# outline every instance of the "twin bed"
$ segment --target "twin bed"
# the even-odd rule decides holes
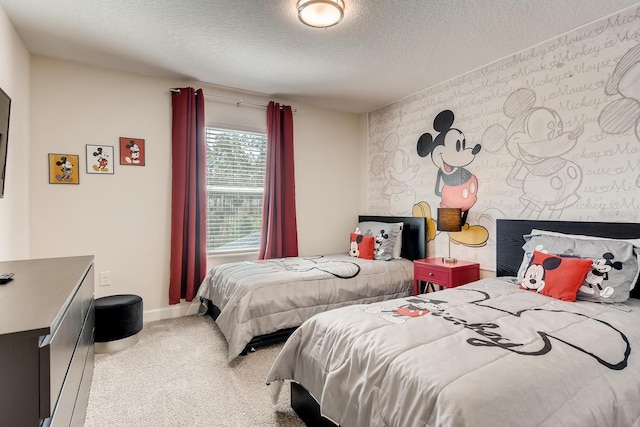
[[[637,250],[640,245],[640,224],[507,220],[497,220],[496,276],[444,291],[366,304],[351,305],[317,314],[294,331],[276,359],[267,379],[275,401],[284,382],[291,381],[291,405],[307,425],[347,426],[640,426],[640,309]],[[569,283],[576,301],[565,294]],[[557,236],[550,232],[558,232],[584,236]],[[544,230],[532,237],[532,230]]]
[[[378,259],[370,260],[350,256],[347,252],[348,236],[345,236],[345,250],[343,254],[275,259],[253,262],[248,261],[220,265],[209,271],[196,295],[201,299],[203,306],[219,327],[229,344],[228,358],[229,363],[238,356],[256,348],[286,339],[299,325],[316,314],[332,309],[354,304],[364,304],[409,296],[413,288],[413,267],[412,260],[426,257],[426,218],[375,216],[359,216],[357,224],[363,228],[381,224],[375,231],[362,229],[377,234],[384,230],[385,237],[390,237],[392,227],[403,230],[393,235],[397,240],[398,246],[388,238],[386,242],[392,247]],[[399,249],[399,257],[392,258],[392,250]]]

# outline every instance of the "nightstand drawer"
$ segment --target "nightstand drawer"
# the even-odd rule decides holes
[[[459,286],[474,281],[479,280],[479,263],[459,260],[455,262],[446,262],[441,258],[429,258],[414,260],[414,295],[424,292],[419,283],[424,282],[431,284],[449,288]]]
[[[421,280],[440,285],[447,285],[449,282],[449,271],[435,268],[432,266],[428,266],[420,264],[415,264],[414,275]]]

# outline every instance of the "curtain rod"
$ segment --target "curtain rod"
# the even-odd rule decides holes
[[[247,105],[260,108],[266,108],[269,106],[267,105],[256,102],[250,101],[246,101],[241,99],[230,97],[223,96],[219,95],[207,94],[203,92],[205,98],[207,98],[231,103],[235,103],[238,108],[242,105]],[[176,93],[180,93],[180,88],[169,88],[170,92]],[[292,112],[297,112],[297,109],[292,109]],[[280,108],[282,109],[282,105]]]

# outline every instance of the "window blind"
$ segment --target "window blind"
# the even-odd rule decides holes
[[[207,168],[207,251],[228,251],[259,249],[262,220],[262,211],[266,157],[266,134],[216,128],[206,128]]]

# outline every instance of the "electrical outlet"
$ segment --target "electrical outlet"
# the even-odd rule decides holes
[[[111,272],[109,271],[102,271],[104,272],[100,272],[100,286],[106,286],[111,285]]]

